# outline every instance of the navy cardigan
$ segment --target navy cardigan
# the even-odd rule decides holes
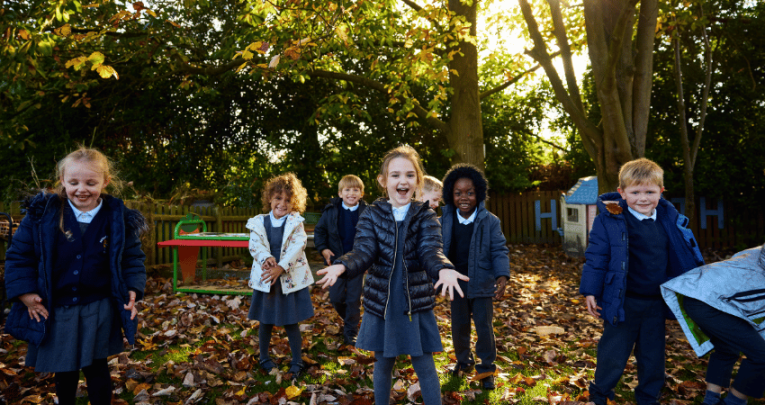
[[[5,281],[7,294],[9,301],[17,301],[20,296],[29,293],[35,293],[40,296],[49,313],[52,312],[54,254],[55,250],[56,232],[61,232],[59,228],[59,217],[62,203],[67,203],[57,195],[43,192],[34,197],[28,205],[26,217],[22,220],[10,246],[6,254]],[[146,221],[140,212],[127,208],[120,199],[107,195],[102,195],[103,203],[109,214],[110,228],[109,265],[111,272],[110,296],[115,300],[121,315],[122,327],[130,344],[134,344],[138,318],[130,321],[130,312],[122,306],[129,302],[129,290],[136,291],[136,300],[140,300],[143,296],[146,281],[145,256],[141,248],[140,234],[147,229]],[[9,316],[5,329],[15,337],[40,345],[43,339],[46,321],[40,325],[34,320],[29,320],[25,306],[20,302],[14,302],[22,316],[14,316],[13,310]]]

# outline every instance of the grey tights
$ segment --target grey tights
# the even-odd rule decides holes
[[[424,404],[429,405],[441,405],[441,399],[440,382],[436,370],[432,353],[426,353],[418,357],[411,357],[412,365],[419,379]],[[392,385],[392,376],[396,358],[385,358],[383,352],[379,351],[375,352],[376,359],[375,363],[373,380],[374,385],[375,405],[388,405],[390,400],[390,394]]]

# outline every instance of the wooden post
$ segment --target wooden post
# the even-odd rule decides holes
[[[223,232],[222,217],[221,210],[216,204],[213,209],[213,214],[215,218],[216,224],[216,232]],[[223,266],[223,254],[222,249],[218,248],[220,249],[216,249],[215,260],[216,258],[216,264],[219,269]]]

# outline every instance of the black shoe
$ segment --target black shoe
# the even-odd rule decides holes
[[[482,389],[487,390],[494,390],[495,388],[495,383],[494,376],[490,376],[481,380],[481,385]]]
[[[474,366],[465,364],[463,363],[457,362],[454,367],[451,371],[452,376],[459,377],[460,373],[461,372],[465,374],[472,373],[474,370]]]
[[[356,344],[356,336],[352,336],[346,335],[344,337],[344,344],[347,345],[355,346]]]
[[[305,366],[303,362],[302,361],[298,363],[292,363],[288,371],[288,374],[291,374],[290,378],[292,381],[296,381],[302,378],[303,375],[305,370]]]
[[[276,367],[271,358],[267,358],[269,359],[261,360],[259,362],[260,366],[262,370],[263,370],[268,374]]]

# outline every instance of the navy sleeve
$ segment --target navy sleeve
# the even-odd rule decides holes
[[[16,232],[13,237],[11,246],[6,252],[5,275],[5,287],[8,301],[16,299],[20,296],[29,293],[35,293],[42,294],[38,289],[38,270],[40,259],[35,250],[34,242],[35,234],[33,222],[28,215],[21,222]]]

